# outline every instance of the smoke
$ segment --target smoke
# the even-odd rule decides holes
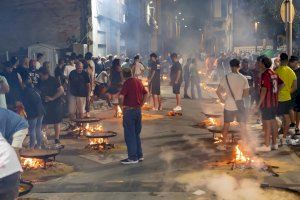
[[[195,148],[197,148],[198,151],[204,154],[211,155],[215,155],[216,151],[214,149],[207,147],[207,146],[205,142],[206,141],[200,141],[196,139],[198,138],[192,137],[189,135],[184,135],[182,136],[183,140],[188,141],[186,142]]]
[[[260,188],[260,183],[258,180],[248,179],[237,179],[234,177],[224,173],[220,174],[213,171],[202,171],[183,175],[175,179],[180,183],[185,184],[186,188],[185,189],[189,192],[193,192],[200,189],[206,191],[207,195],[214,196],[213,199],[224,200],[257,200],[280,199],[286,199],[290,200],[297,199],[297,195],[288,192],[276,190],[264,190]],[[212,198],[207,197],[207,199],[212,199]]]

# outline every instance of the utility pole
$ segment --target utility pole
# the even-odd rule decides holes
[[[292,34],[293,28],[293,21],[295,13],[294,10],[293,4],[293,0],[285,0],[284,5],[285,3],[285,21],[286,37],[286,41],[287,53],[290,57],[291,56],[293,52],[292,53],[293,48],[292,43],[293,39],[293,32]]]

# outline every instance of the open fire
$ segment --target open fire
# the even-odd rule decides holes
[[[114,148],[114,144],[110,144],[109,142],[109,138],[112,137],[116,136],[116,133],[110,132],[111,131],[106,131],[104,130],[102,125],[97,125],[93,127],[89,126],[86,132],[86,137],[88,138],[89,142],[88,146],[86,148],[94,150],[104,151],[110,149]]]
[[[20,158],[21,160],[21,166],[25,169],[34,169],[45,168],[45,163],[42,159],[32,158],[26,158],[22,157]]]
[[[121,108],[118,104],[117,109],[117,118],[121,118],[123,115],[123,113]]]
[[[220,119],[210,117],[206,119],[199,123],[199,126],[203,128],[206,128],[210,126],[221,126],[221,122]]]
[[[200,83],[201,88],[206,91],[210,93],[212,93],[216,92],[217,89],[215,88],[213,88],[206,85],[208,84],[204,83]]]

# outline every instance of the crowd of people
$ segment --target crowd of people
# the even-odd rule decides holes
[[[67,116],[71,121],[77,118],[90,117],[91,103],[96,100],[101,99],[105,101],[109,107],[114,107],[116,115],[119,105],[123,111],[123,123],[125,140],[129,157],[121,161],[124,164],[134,164],[144,160],[140,137],[142,122],[141,107],[152,97],[153,111],[162,110],[161,91],[161,82],[166,74],[170,74],[170,83],[176,99],[176,105],[172,111],[176,112],[182,112],[181,97],[180,93],[182,84],[184,83],[184,99],[203,99],[201,84],[203,77],[215,82],[220,82],[216,94],[224,105],[223,144],[219,146],[220,151],[226,149],[229,141],[228,134],[231,122],[238,121],[242,130],[246,132],[246,121],[254,105],[254,113],[261,113],[261,117],[257,117],[259,124],[262,119],[265,140],[263,146],[257,147],[257,151],[269,151],[278,149],[278,130],[282,131],[281,145],[285,145],[291,142],[290,128],[294,128],[295,132],[299,132],[300,109],[300,65],[299,58],[293,55],[289,58],[287,54],[283,53],[273,61],[265,56],[254,56],[250,54],[222,54],[217,58],[213,56],[205,56],[186,57],[173,53],[163,59],[155,53],[149,54],[148,63],[143,62],[139,54],[130,59],[122,56],[93,57],[92,53],[87,52],[84,56],[73,53],[59,60],[54,72],[50,72],[50,63],[46,61],[42,63],[43,54],[38,54],[36,59],[23,58],[21,63],[17,57],[12,57],[9,62],[4,63],[3,70],[0,74],[0,134],[1,154],[2,150],[10,154],[9,165],[0,166],[5,169],[0,178],[5,177],[7,188],[6,192],[0,192],[0,198],[9,199],[15,195],[16,183],[22,169],[20,165],[16,164],[17,154],[12,148],[21,148],[27,133],[30,138],[28,148],[37,149],[45,148],[43,141],[43,131],[49,136],[48,125],[54,125],[54,143],[60,145],[61,121]],[[277,116],[282,118],[283,124],[280,130],[278,126]]]
[[[221,102],[224,103],[224,120],[223,133],[224,141],[223,145],[219,146],[219,150],[225,150],[230,139],[228,135],[230,123],[236,120],[240,123],[242,132],[246,133],[246,126],[247,118],[251,112],[256,114],[260,113],[258,119],[262,120],[264,135],[264,144],[256,148],[256,150],[265,152],[278,149],[278,144],[285,145],[294,143],[290,130],[295,129],[291,132],[299,133],[299,115],[300,95],[299,58],[295,56],[288,57],[287,53],[282,53],[279,57],[274,59],[274,62],[269,58],[265,56],[258,56],[255,63],[252,68],[249,68],[249,60],[245,58],[243,59],[232,59],[229,61],[231,72],[222,76],[219,86],[217,90],[217,94]],[[282,127],[278,127],[278,117],[282,122]],[[278,131],[282,133],[279,138]],[[270,140],[272,137],[272,143]]]

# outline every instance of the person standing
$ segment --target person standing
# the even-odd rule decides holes
[[[149,66],[150,70],[149,78],[150,92],[153,98],[153,110],[157,111],[158,110],[162,110],[161,99],[160,94],[161,96],[161,92],[160,85],[161,87],[160,80],[160,64],[158,58],[158,57],[155,53],[151,53],[153,54],[150,54]]]
[[[64,77],[65,64],[65,60],[61,58],[61,60],[60,58],[57,66],[58,67],[56,67],[54,72],[55,78],[56,78],[60,81],[62,85],[65,85],[66,79],[65,75]]]
[[[289,64],[291,68],[292,68],[295,73],[297,77],[297,90],[293,93],[292,94],[293,109],[295,113],[294,112],[295,124],[295,132],[298,133],[299,133],[299,129],[300,113],[300,65],[299,58],[296,56],[291,56],[290,61],[289,59]]]
[[[279,100],[278,109],[278,116],[282,116],[283,118],[283,132],[282,145],[286,145],[287,143],[287,137],[290,126],[291,121],[290,116],[290,110],[292,109],[291,94],[295,92],[297,89],[297,79],[296,75],[293,70],[289,67],[288,66],[288,56],[285,52],[280,55],[280,65],[275,71],[279,76],[282,81],[284,82],[284,86],[282,90],[280,90],[279,95],[278,102]]]
[[[240,61],[236,59],[231,59],[230,64],[231,70],[232,72],[225,76],[221,81],[216,92],[221,102],[225,104],[224,107],[224,123],[222,132],[224,140],[223,141],[224,144],[218,147],[219,150],[226,150],[226,144],[228,141],[228,134],[230,126],[230,123],[236,119],[239,123],[241,127],[241,132],[246,132],[246,111],[244,105],[243,98],[249,96],[249,86],[248,81],[246,77],[239,73],[240,65]],[[226,93],[225,100],[222,94]]]
[[[142,79],[145,69],[145,68],[141,62],[140,60],[140,56],[138,55],[137,54],[134,58],[134,61],[132,67],[133,76],[139,79]]]
[[[189,59],[188,57],[187,62],[185,65],[183,69],[184,73],[184,98],[187,99],[191,99],[191,98],[188,94],[188,89],[190,85],[191,81],[191,77],[190,68],[192,63],[192,59],[190,57]]]
[[[5,64],[5,68],[3,73],[2,74],[6,79],[9,86],[9,90],[7,94],[6,92],[6,98],[7,108],[11,110],[15,110],[17,105],[20,101],[20,95],[22,88],[22,79],[20,75],[16,71],[13,67],[13,63],[8,62]]]
[[[21,75],[22,80],[27,80],[29,76],[29,58],[27,57],[25,57],[22,62],[22,64],[17,67],[16,72]]]
[[[249,68],[249,60],[247,59],[243,59],[242,61],[241,68],[239,72],[247,78],[250,88],[250,91],[252,91],[253,87],[254,83],[253,85],[253,76],[252,72]],[[248,97],[244,99],[245,101],[245,105],[247,109],[248,112],[251,106],[251,99],[249,95]]]
[[[37,85],[39,79],[39,75],[36,67],[36,61],[32,59],[31,61],[30,59],[29,66],[29,76],[32,81],[33,85],[36,86],[36,83]]]
[[[48,68],[46,67],[41,67],[39,70],[40,79],[37,85],[36,86],[37,89],[40,93],[45,111],[45,115],[43,119],[43,124],[46,131],[46,133],[48,129],[48,125],[53,124],[54,124],[55,136],[55,144],[60,144],[60,124],[62,121],[63,117],[63,113],[62,102],[61,98],[64,93],[64,90],[60,82],[55,77],[51,76]]]
[[[7,107],[5,94],[9,92],[9,86],[7,81],[5,77],[0,75],[0,108],[4,108],[6,109]]]
[[[97,64],[95,69],[95,73],[98,75],[103,71],[107,70],[106,69],[105,67],[105,63],[106,59],[103,57],[101,57],[99,62]]]
[[[112,102],[114,106],[115,113],[115,117],[117,117],[119,101],[119,92],[121,91],[123,83],[123,78],[122,74],[121,61],[120,59],[114,59],[111,66],[109,76],[110,82],[109,80],[110,85],[108,91],[109,96],[110,94],[110,99],[112,99]]]
[[[41,149],[42,145],[42,123],[45,112],[40,95],[34,90],[33,85],[30,79],[28,79],[24,81],[24,88],[22,92],[22,95],[21,100],[25,108],[26,113],[28,122],[29,124],[29,130],[30,142],[29,147],[32,148]]]
[[[74,70],[70,73],[69,78],[70,97],[69,100],[69,109],[70,119],[72,120],[76,118],[76,117],[80,119],[85,117],[84,116],[84,111],[86,106],[86,102],[90,101],[89,100],[90,94],[91,89],[90,84],[91,83],[89,75],[86,71],[83,70],[83,63],[79,62],[76,62],[76,70]]]
[[[172,64],[171,70],[170,77],[173,90],[173,94],[175,94],[176,98],[176,106],[173,110],[176,112],[180,112],[182,110],[181,103],[180,90],[183,79],[182,66],[179,62],[178,57],[176,53],[172,53],[174,54],[171,54],[171,57],[173,65]]]
[[[42,53],[38,53],[37,56],[36,64],[36,68],[37,70],[41,68],[42,66],[42,62],[43,64],[42,60],[44,56]]]
[[[261,76],[261,82],[260,99],[257,104],[255,109],[256,113],[260,108],[261,111],[263,124],[264,136],[265,141],[263,146],[256,148],[256,151],[260,151],[265,152],[271,151],[271,149],[278,150],[277,136],[278,138],[278,127],[276,117],[278,105],[278,92],[282,89],[283,85],[282,81],[279,77],[274,71],[270,69],[272,65],[272,61],[269,58],[265,57],[262,60],[263,68],[260,70],[263,72]],[[272,134],[272,148],[270,142],[270,137]]]
[[[198,59],[194,58],[196,59],[192,59],[192,62],[190,70],[191,78],[191,91],[192,99],[196,99],[195,90],[194,92],[195,87],[196,87],[198,98],[201,98],[202,96],[200,85],[200,77],[198,72],[198,68],[199,64]]]
[[[141,142],[140,136],[142,128],[142,117],[141,108],[147,100],[147,91],[140,80],[132,76],[131,68],[124,68],[123,71],[123,75],[126,81],[125,82],[120,93],[120,98],[121,106],[123,109],[123,123],[125,140],[128,154],[128,158],[121,161],[122,164],[135,164],[144,160]]]
[[[130,59],[128,58],[126,58],[124,62],[123,62],[121,67],[124,68],[130,68]]]
[[[67,62],[67,64],[64,69],[64,75],[67,79],[69,76],[70,72],[76,69],[75,64],[76,55],[72,55]]]

